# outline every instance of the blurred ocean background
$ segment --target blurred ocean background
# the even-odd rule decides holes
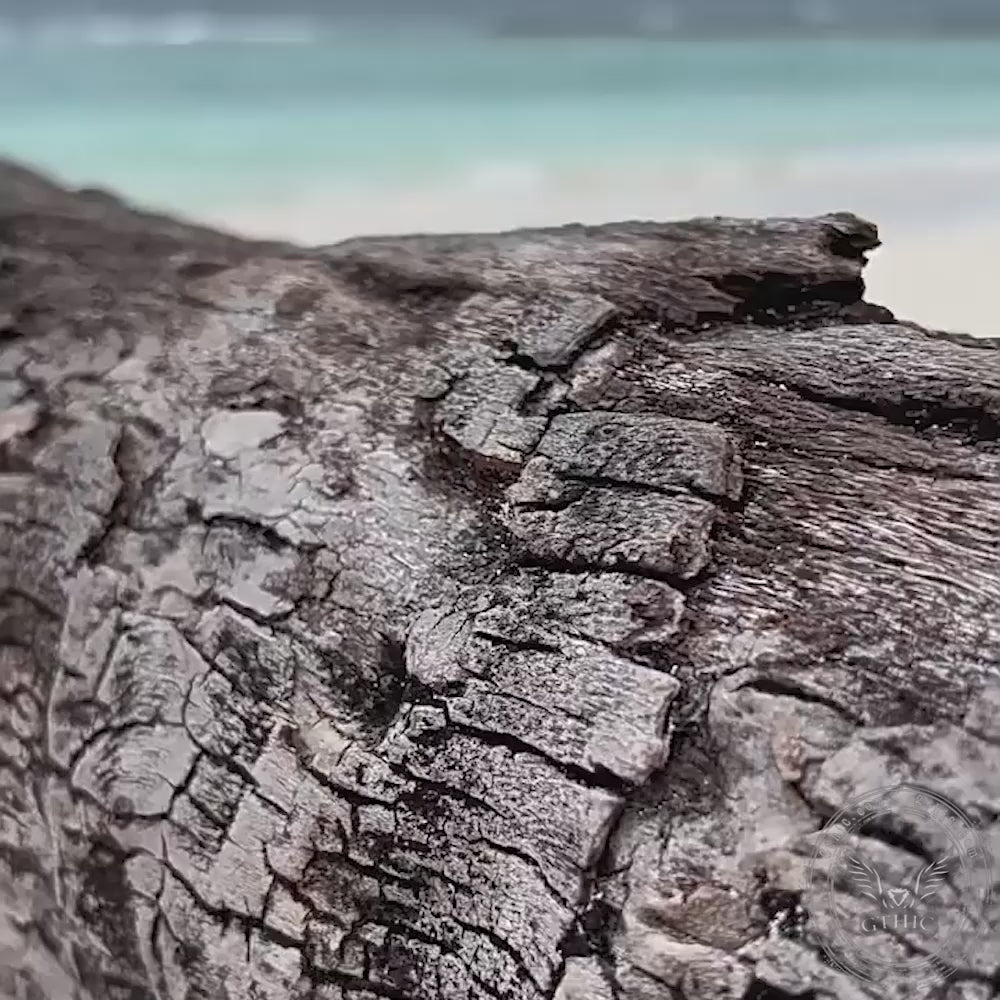
[[[238,231],[321,244],[357,234],[511,228],[528,225],[723,214],[809,214],[848,209],[878,221],[886,244],[871,264],[870,297],[928,325],[1000,336],[993,292],[1000,242],[1000,4],[984,5],[980,21],[839,24],[830,4],[797,5],[797,20],[745,21],[756,0],[746,0],[741,13],[684,26],[671,6],[648,7],[627,23],[572,17],[565,2],[554,16],[464,17],[438,7],[421,17],[386,9],[378,16],[332,19],[310,10],[168,13],[130,9],[0,11],[0,154],[43,169],[71,185],[111,188],[138,203]],[[622,9],[589,3],[590,14]]]

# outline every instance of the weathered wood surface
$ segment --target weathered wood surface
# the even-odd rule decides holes
[[[961,342],[905,325],[862,300],[863,255],[877,244],[874,228],[856,218],[635,224],[484,236],[359,241],[315,251],[247,243],[133,213],[103,196],[74,197],[10,169],[0,182],[0,995],[33,1000],[293,1000],[542,1000],[905,997],[905,982],[867,988],[824,965],[796,897],[812,833],[850,795],[879,781],[917,780],[951,796],[978,819],[997,848],[1000,793],[1000,356],[993,342]],[[997,994],[1000,946],[990,933],[940,996],[978,1000]]]

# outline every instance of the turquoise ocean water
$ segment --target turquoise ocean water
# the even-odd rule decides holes
[[[70,183],[112,187],[145,204],[258,230],[282,230],[316,239],[355,230],[450,228],[629,214],[683,214],[716,205],[719,211],[866,208],[878,191],[878,211],[905,213],[934,203],[950,213],[978,213],[995,207],[1000,160],[1000,41],[709,41],[491,38],[453,32],[418,35],[306,33],[270,39],[183,34],[155,37],[89,32],[0,40],[0,153],[45,168]]]

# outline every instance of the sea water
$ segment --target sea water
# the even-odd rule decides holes
[[[85,29],[0,35],[0,154],[40,167],[71,184],[112,188],[143,205],[256,234],[323,243],[358,233],[486,229],[620,218],[667,218],[700,214],[794,214],[853,209],[901,232],[909,226],[981,224],[1000,215],[1000,40],[730,40],[501,38],[461,31],[339,32],[286,24],[219,32],[176,21],[154,33],[93,21]]]

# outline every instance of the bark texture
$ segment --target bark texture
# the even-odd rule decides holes
[[[800,895],[812,835],[846,798],[874,785],[916,780],[958,801],[999,849],[1000,773],[1000,356],[995,345],[928,333],[863,302],[862,266],[877,232],[857,217],[613,225],[497,235],[364,240],[313,250],[249,243],[134,212],[104,194],[68,194],[10,167],[0,174],[0,992],[24,1000],[765,1000],[907,996],[903,980],[868,987],[824,964]],[[1000,945],[988,932],[937,997],[982,1000],[999,992]],[[905,864],[927,847],[920,828],[882,844],[888,864]]]

